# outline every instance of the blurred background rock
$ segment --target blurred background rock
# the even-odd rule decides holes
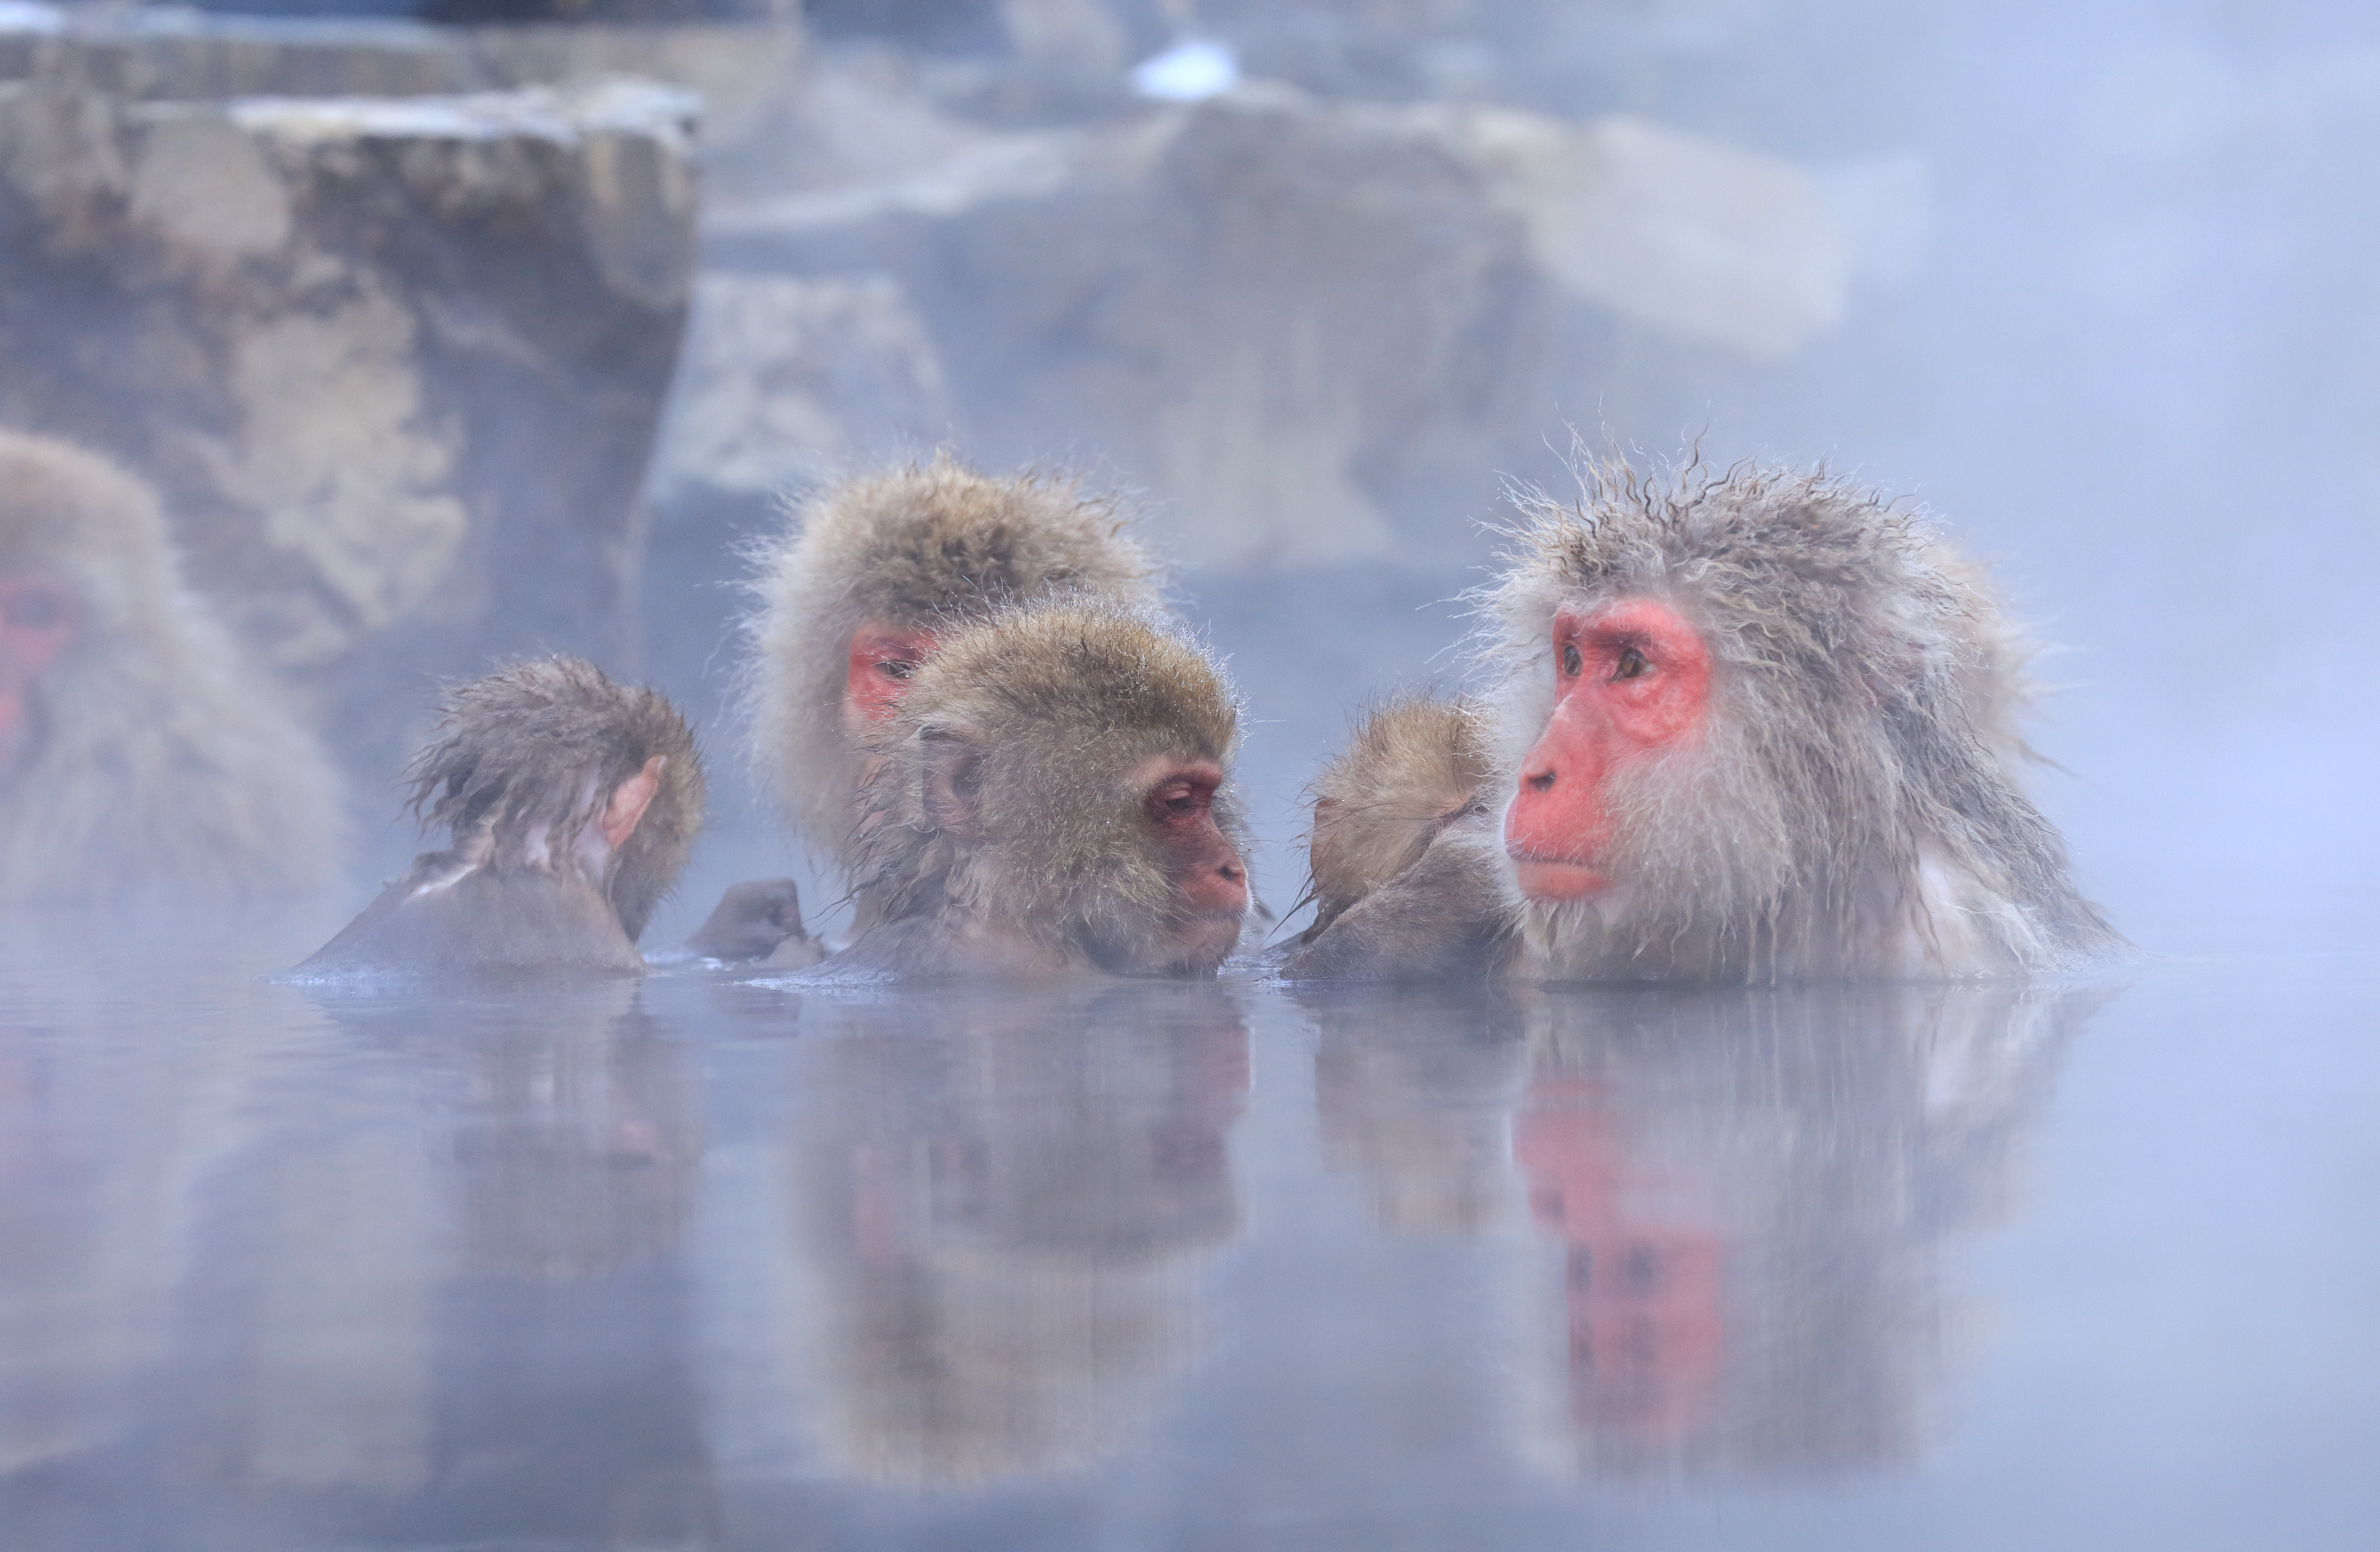
[[[203,577],[270,656],[318,693],[373,796],[429,702],[428,682],[508,650],[569,646],[662,683],[698,716],[725,781],[679,914],[694,916],[727,879],[790,867],[788,846],[731,770],[735,546],[803,488],[863,463],[945,445],[990,467],[1065,463],[1134,493],[1253,702],[1248,755],[1269,895],[1293,893],[1297,788],[1363,695],[1457,669],[1448,657],[1505,479],[1560,484],[1574,432],[1591,446],[1834,465],[1926,503],[1999,571],[2019,610],[2071,648],[2039,746],[2077,776],[2044,779],[2089,888],[2150,943],[2366,938],[2374,836],[2359,795],[2374,746],[2362,576],[2372,568],[2374,121],[2380,108],[2380,21],[2336,1],[1891,6],[1881,0],[840,0],[790,4],[293,4],[284,14],[0,4],[6,178],[8,415],[102,443],[168,486]],[[253,341],[339,335],[338,371],[299,354],[284,408],[258,409]],[[439,98],[455,105],[370,121],[250,102],[285,95]],[[171,156],[263,169],[201,199]],[[494,164],[541,168],[488,205]],[[648,173],[605,182],[622,146]]]

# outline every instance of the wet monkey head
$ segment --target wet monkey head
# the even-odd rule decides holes
[[[426,828],[445,831],[446,848],[425,854],[298,971],[303,976],[430,976],[501,971],[634,974],[645,964],[635,946],[654,907],[674,882],[701,825],[705,782],[691,730],[660,693],[618,685],[580,659],[557,657],[515,664],[452,690],[434,738],[409,770],[413,808]]]
[[[410,770],[411,806],[426,825],[448,830],[454,848],[494,870],[577,875],[609,901],[632,942],[681,870],[701,825],[706,782],[691,729],[661,693],[618,685],[582,659],[556,657],[515,664],[453,690],[443,710],[439,738],[419,755]]]
[[[856,794],[869,770],[864,746],[894,713],[925,662],[949,635],[998,611],[1061,596],[1087,595],[1142,608],[1157,602],[1157,567],[1124,532],[1127,515],[1113,499],[1086,495],[1072,479],[1030,474],[994,479],[942,458],[865,476],[823,490],[801,507],[783,537],[762,548],[753,586],[757,605],[750,625],[754,653],[746,685],[755,758],[794,820],[812,840],[846,859]]]

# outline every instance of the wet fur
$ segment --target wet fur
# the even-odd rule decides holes
[[[901,628],[945,631],[1008,608],[1065,594],[1089,593],[1139,608],[1158,601],[1158,568],[1124,531],[1127,516],[1116,500],[1084,495],[1072,479],[1030,474],[991,479],[940,456],[933,461],[856,479],[821,492],[800,508],[786,532],[757,553],[750,668],[745,690],[755,765],[808,839],[844,861],[864,758],[846,734],[842,713],[851,636],[869,620]]]
[[[266,676],[247,661],[225,629],[184,583],[154,492],[105,459],[59,442],[0,430],[0,572],[50,575],[79,600],[79,625],[37,684],[34,747],[20,769],[0,772],[0,901],[102,901],[153,890],[254,897],[311,893],[335,879],[342,832],[339,782],[329,761]]]
[[[856,839],[859,940],[829,968],[903,975],[995,968],[1031,973],[1089,969],[1138,974],[1203,975],[1216,964],[1184,962],[1164,938],[1176,906],[1175,887],[1142,818],[1142,794],[1124,778],[1156,757],[1211,761],[1229,774],[1239,708],[1216,662],[1162,617],[1090,598],[1013,612],[952,638],[921,670],[872,747],[882,760],[862,794],[865,818]],[[976,815],[963,831],[941,822],[933,808],[936,771],[963,760]],[[1238,799],[1227,782],[1215,796],[1215,822],[1243,856],[1248,845]]]
[[[302,972],[557,967],[634,972],[644,964],[634,946],[652,911],[676,879],[701,825],[706,781],[690,728],[659,692],[619,685],[584,661],[561,657],[514,665],[453,691],[443,711],[439,737],[417,758],[408,773],[413,812],[451,835],[448,849],[428,854],[305,965]],[[605,862],[601,880],[588,877],[579,842],[617,791],[656,756],[663,759],[660,785],[633,834]]]

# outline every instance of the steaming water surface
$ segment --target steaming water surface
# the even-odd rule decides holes
[[[1289,991],[1251,982],[822,997],[687,970],[595,987],[366,993],[266,984],[256,975],[302,952],[308,924],[120,964],[12,932],[0,993],[0,1538],[11,1548],[555,1547],[2365,1546],[2380,1514],[2369,1444],[2380,1424],[2380,1242],[2370,1231],[2380,1058],[2368,1036],[2373,967],[2362,957],[2148,962],[2126,984],[1765,991]]]

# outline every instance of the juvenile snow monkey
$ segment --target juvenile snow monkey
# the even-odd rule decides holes
[[[522,970],[637,974],[646,965],[636,946],[652,910],[675,880],[701,826],[705,782],[691,730],[659,692],[620,686],[581,659],[560,657],[513,665],[453,691],[437,737],[410,768],[413,810],[451,836],[446,849],[424,854],[327,945],[298,968],[300,975]]]
[[[867,814],[854,839],[859,939],[825,969],[890,976],[961,973],[1037,977],[1079,972],[1171,976],[1211,976],[1234,949],[1249,906],[1244,823],[1230,781],[1238,706],[1215,662],[1162,617],[1081,599],[1014,612],[951,637],[919,670],[894,713],[868,741],[872,770],[860,795]]]
[[[1752,981],[1861,977],[1966,977],[2066,966],[2123,942],[2070,883],[2061,837],[2022,794],[2010,767],[2026,752],[2012,728],[2026,649],[1969,565],[1926,525],[1866,491],[1823,476],[1688,467],[1672,479],[1646,479],[1621,466],[1588,466],[1577,505],[1525,500],[1505,574],[1482,595],[1500,683],[1483,712],[1494,774],[1476,801],[1437,825],[1416,859],[1384,882],[1369,882],[1283,961],[1292,977],[1516,973],[1547,979]],[[1366,772],[1369,733],[1320,783],[1326,794],[1410,782],[1397,757]],[[1317,814],[1317,884],[1341,868],[1331,826]]]

